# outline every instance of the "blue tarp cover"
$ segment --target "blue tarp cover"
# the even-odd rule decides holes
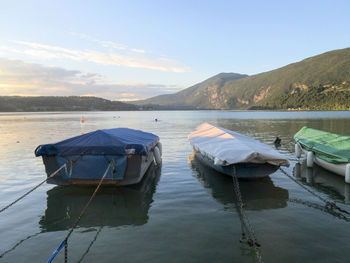
[[[60,171],[63,180],[76,179],[87,179],[100,180],[103,176],[107,168],[112,160],[115,168],[116,169],[109,169],[106,175],[105,180],[121,180],[124,178],[125,172],[127,165],[127,155],[89,155],[77,156],[71,155],[73,156],[58,156],[54,157],[56,160],[58,168],[67,163],[67,168]]]
[[[159,137],[154,134],[127,128],[117,128],[113,129],[109,129],[99,130],[75,137],[59,142],[52,144],[39,145],[34,152],[36,156],[46,155],[50,156],[55,155],[61,156],[78,155],[83,155],[87,154],[94,155],[122,155],[127,154],[126,150],[131,149],[135,149],[134,154],[146,155],[150,149],[151,149],[159,142]]]

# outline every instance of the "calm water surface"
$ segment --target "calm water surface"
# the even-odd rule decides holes
[[[291,166],[286,171],[297,176],[298,180],[323,197],[337,202],[341,207],[350,210],[350,191],[343,178],[316,167],[312,170],[305,169],[304,165],[298,165],[293,153],[294,149],[293,136],[304,125],[341,134],[350,134],[350,112],[239,112],[221,111],[156,112],[18,113],[0,114],[0,209],[44,179],[46,175],[41,159],[34,157],[34,150],[40,144],[53,142],[98,129],[125,127],[140,129],[157,134],[163,145],[163,164],[161,168],[151,167],[145,179],[139,185],[116,188],[112,187],[104,188],[99,192],[88,211],[69,240],[68,262],[255,262],[254,252],[245,245],[239,243],[241,229],[231,178],[218,174],[200,164],[192,155],[187,136],[197,125],[206,121],[253,137],[271,145],[277,135],[283,140],[279,151],[290,160]],[[247,214],[262,246],[261,252],[264,262],[348,262],[350,257],[350,220],[334,211],[325,208],[324,204],[301,188],[277,170],[268,177],[258,181],[241,181],[242,196],[246,204]],[[0,214],[0,262],[45,262],[66,235],[94,190],[86,187],[61,187],[45,184],[20,202]],[[63,262],[63,250],[53,262]],[[86,121],[83,125],[78,121],[83,114]],[[158,118],[160,122],[153,122],[154,118]]]

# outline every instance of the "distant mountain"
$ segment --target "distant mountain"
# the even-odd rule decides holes
[[[221,73],[191,87],[174,94],[170,94],[157,96],[146,100],[138,101],[133,102],[133,104],[142,105],[158,105],[162,106],[161,108],[182,109],[213,108],[220,108],[220,105],[216,102],[215,97],[217,95],[227,82],[245,78],[249,75],[238,74],[236,73]]]
[[[173,106],[190,107],[200,109],[280,109],[299,110],[303,109],[310,110],[345,110],[350,109],[350,48],[336,50],[312,57],[306,59],[275,70],[255,75],[249,76],[232,73],[222,73],[211,78],[203,82],[171,95],[162,95],[135,103],[142,105],[149,104],[157,104],[165,106]]]
[[[94,97],[80,97],[76,96],[62,97],[46,96],[32,97],[10,96],[0,96],[0,112],[22,112],[34,111],[32,112],[41,111],[113,111],[134,110],[138,110],[137,106],[117,101],[110,101],[105,99]]]

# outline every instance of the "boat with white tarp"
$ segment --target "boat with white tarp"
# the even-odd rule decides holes
[[[264,177],[270,174],[272,172],[260,173],[251,173],[251,169],[269,168],[277,168],[280,166],[289,166],[289,161],[281,154],[276,150],[269,146],[257,140],[239,133],[215,126],[208,123],[203,123],[197,127],[194,131],[189,134],[188,138],[199,160],[208,166],[222,173],[232,176],[234,171],[239,169],[241,173],[237,173],[237,178],[253,178]],[[246,169],[246,173],[242,171]]]

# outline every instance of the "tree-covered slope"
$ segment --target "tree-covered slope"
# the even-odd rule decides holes
[[[317,109],[321,110],[344,109],[350,109],[350,104],[349,100],[350,92],[350,48],[336,50],[312,57],[303,60],[272,71],[250,76],[230,73],[220,74],[203,82],[186,89],[175,94],[158,96],[141,102],[143,104],[176,105],[186,106],[203,109]]]
[[[249,108],[256,107],[276,109],[301,108],[302,109],[333,109],[333,107],[338,107],[345,108],[350,106],[348,101],[342,99],[350,94],[350,48],[347,49],[337,50],[329,52],[303,60],[272,71],[252,76],[248,78],[228,83],[221,96],[229,98],[228,103],[222,107],[229,108]]]
[[[234,73],[221,73],[204,81],[191,87],[174,94],[161,95],[148,99],[141,101],[137,101],[133,103],[140,105],[154,104],[171,107],[174,106],[181,108],[213,108],[220,107],[220,105],[216,104],[214,97],[215,97],[226,82],[243,78],[247,77],[247,75],[240,74]]]
[[[105,99],[94,97],[80,97],[76,96],[64,97],[54,97],[50,96],[46,97],[45,96],[35,97],[7,96],[0,96],[0,111],[5,112],[35,111],[90,111],[94,110],[107,111],[130,110],[138,110],[137,106],[124,103],[116,101],[110,101]]]

